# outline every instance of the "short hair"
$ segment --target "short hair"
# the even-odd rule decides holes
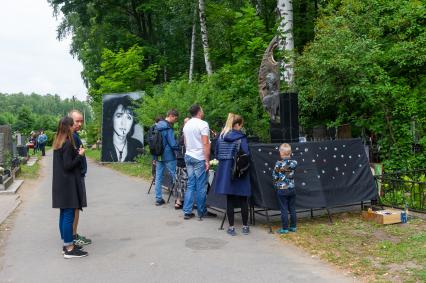
[[[177,117],[179,117],[179,114],[177,110],[175,109],[171,109],[167,112],[166,117],[172,116]]]
[[[191,116],[191,117],[195,117],[200,111],[201,110],[201,106],[197,104],[192,105],[189,109],[189,112]]]
[[[285,154],[289,156],[289,154],[290,156],[292,152],[291,145],[287,143],[284,143],[280,145],[279,150],[280,152],[284,152]]]
[[[73,113],[75,113],[79,114],[83,116],[83,113],[80,111],[76,109],[73,109],[68,112],[68,116],[71,117]]]

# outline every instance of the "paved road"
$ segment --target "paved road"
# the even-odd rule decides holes
[[[148,183],[139,179],[126,177],[107,168],[90,163],[88,176],[86,180],[89,206],[81,215],[80,232],[93,240],[93,244],[85,248],[90,253],[87,258],[64,259],[61,254],[61,244],[57,227],[59,211],[51,208],[51,151],[42,162],[43,168],[43,176],[38,186],[26,189],[24,201],[14,217],[12,230],[8,236],[0,260],[0,282],[190,282],[352,282],[351,278],[345,277],[338,271],[293,247],[287,245],[260,227],[252,227],[252,235],[232,237],[217,229],[220,223],[218,219],[208,219],[201,221],[194,219],[186,220],[169,205],[158,207],[154,206],[153,195],[146,195]]]

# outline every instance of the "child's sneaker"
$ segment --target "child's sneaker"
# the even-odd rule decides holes
[[[292,232],[296,232],[297,231],[296,227],[292,227],[288,229],[290,230],[288,231]]]
[[[248,235],[250,232],[249,226],[243,226],[242,228],[242,232],[244,235]]]
[[[279,234],[286,234],[290,231],[289,230],[281,228],[282,229],[277,230],[276,232]]]
[[[232,227],[228,228],[227,230],[227,233],[232,236],[236,236],[237,235],[235,229],[235,227],[230,228]]]

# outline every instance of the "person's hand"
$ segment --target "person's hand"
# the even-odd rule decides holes
[[[78,149],[78,154],[82,156],[85,154],[85,150],[82,145],[81,147],[80,145],[79,151]]]
[[[209,161],[207,159],[205,162],[205,167],[206,167],[205,171],[209,171],[210,167]]]

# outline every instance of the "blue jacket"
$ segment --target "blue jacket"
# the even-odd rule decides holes
[[[251,196],[251,191],[250,176],[247,174],[241,178],[232,179],[232,173],[233,161],[232,159],[234,151],[236,151],[236,146],[229,146],[233,144],[235,145],[239,139],[241,142],[240,147],[245,153],[249,154],[248,142],[246,136],[240,131],[233,130],[226,134],[224,138],[220,137],[216,145],[216,155],[219,160],[219,164],[215,175],[212,187],[215,193],[228,195]]]
[[[161,158],[156,157],[158,156],[153,156],[154,160],[165,161],[169,161],[176,160],[176,156],[175,151],[179,151],[179,146],[174,136],[174,131],[170,124],[166,121],[164,120],[160,120],[156,125],[156,129],[160,131],[161,131],[164,150],[162,156],[161,154]]]

